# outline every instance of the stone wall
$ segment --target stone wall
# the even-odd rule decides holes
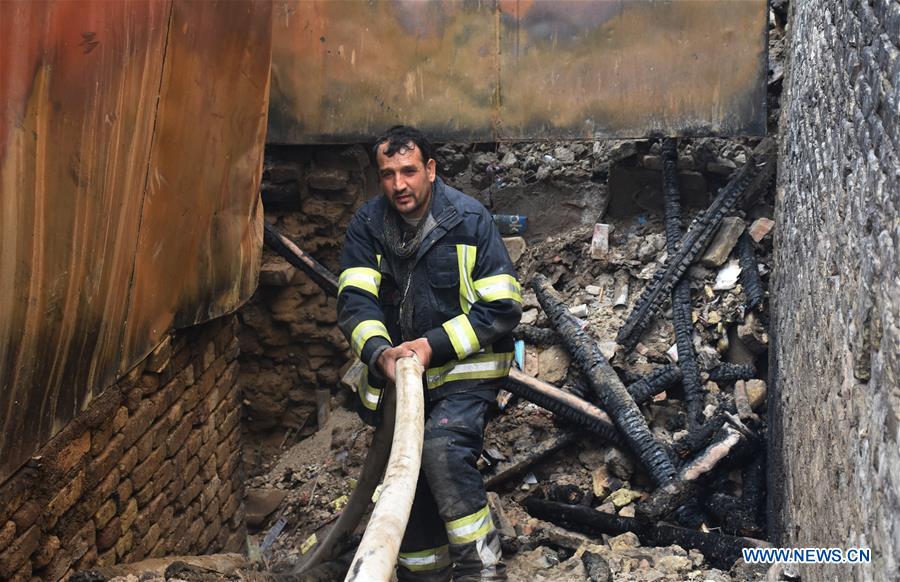
[[[243,549],[245,537],[243,523],[240,406],[237,372],[238,347],[233,315],[170,335],[154,352],[117,384],[105,390],[0,488],[0,580],[59,580],[81,569],[168,555]]]
[[[257,293],[240,311],[241,384],[244,390],[247,425],[251,430],[289,429],[305,435],[317,428],[316,401],[326,401],[339,384],[339,371],[350,359],[348,344],[337,327],[336,301],[325,296],[304,272],[297,270],[266,248]],[[334,273],[338,273],[340,253],[347,225],[354,212],[366,198],[367,184],[373,187],[375,178],[365,149],[359,145],[350,147],[298,147],[270,148],[267,152],[262,185],[266,219]]]
[[[900,568],[900,288],[900,159],[900,4],[893,0],[796,0],[791,3],[788,61],[782,108],[775,270],[773,278],[774,323],[773,376],[777,392],[770,402],[771,443],[770,508],[778,521],[781,544],[794,546],[872,547],[872,566],[819,565],[801,569],[804,580],[894,580]]]

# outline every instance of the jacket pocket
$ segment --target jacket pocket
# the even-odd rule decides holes
[[[432,307],[431,320],[431,327],[436,327],[460,312],[459,286],[460,282],[456,248],[450,245],[435,246],[429,253],[425,262],[428,283],[427,289]]]
[[[426,261],[429,281],[432,287],[441,289],[452,288],[458,288],[459,284],[459,273],[457,257],[457,252],[455,246],[441,245],[433,248],[428,254]]]

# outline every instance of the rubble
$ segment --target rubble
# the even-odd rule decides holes
[[[712,268],[721,266],[728,258],[735,246],[740,235],[744,232],[746,225],[744,221],[739,217],[726,217],[722,222],[718,231],[700,260],[702,265]]]
[[[517,236],[515,237],[504,237],[503,240],[511,259],[514,263],[519,260],[527,248],[527,244],[524,238]]]
[[[560,345],[555,345],[543,350],[539,354],[539,370],[538,377],[545,382],[552,384],[558,384],[565,378],[569,368],[570,360],[568,352]]]
[[[749,235],[755,243],[760,243],[771,231],[775,225],[774,221],[765,217],[759,217],[750,226],[748,230]]]
[[[524,317],[514,336],[525,341],[525,373],[511,373],[507,404],[486,429],[485,450],[479,463],[491,494],[491,505],[497,521],[503,521],[503,543],[511,573],[519,572],[528,579],[591,579],[592,574],[625,579],[731,579],[727,573],[711,567],[709,558],[726,570],[732,564],[690,548],[716,553],[722,544],[734,551],[734,540],[711,545],[697,530],[647,524],[653,534],[641,545],[613,550],[595,528],[579,539],[578,524],[566,522],[566,530],[545,521],[549,516],[531,512],[533,500],[545,495],[631,525],[666,478],[654,478],[628,452],[625,437],[590,384],[590,375],[570,356],[571,338],[590,339],[611,375],[621,383],[663,454],[679,475],[692,466],[688,461],[716,443],[716,434],[737,434],[742,443],[748,439],[725,416],[738,411],[734,382],[744,379],[743,393],[752,412],[750,435],[765,424],[764,383],[761,390],[756,370],[765,357],[744,343],[758,336],[766,317],[764,304],[751,314],[742,279],[728,289],[716,289],[716,272],[696,263],[685,269],[683,280],[696,291],[688,298],[687,325],[703,392],[707,419],[696,435],[687,431],[682,367],[669,363],[677,350],[667,299],[644,325],[633,350],[612,341],[635,303],[679,250],[668,248],[661,214],[604,217],[601,209],[588,224],[536,238],[531,228],[520,241],[508,238],[522,282],[541,279],[534,274],[545,273],[569,322],[561,334],[552,327],[558,317],[544,312],[534,291],[523,292]],[[264,534],[280,514],[289,521],[272,546],[271,562],[298,560],[306,541],[309,551],[318,546],[353,487],[370,431],[362,430],[352,450],[328,448],[312,455],[305,439],[286,455],[312,460],[316,468],[291,470],[289,481],[275,466],[254,479],[253,487],[280,486],[289,494],[257,535]],[[693,488],[703,503],[677,508],[669,520],[703,519],[709,526],[760,537],[757,495],[738,496],[744,479],[736,472],[716,469],[716,463]],[[529,158],[518,148],[509,146],[493,155],[481,151],[463,171],[508,176],[516,174],[500,167],[507,163],[521,165]],[[322,423],[327,427],[358,426],[336,397],[329,402],[333,417]],[[769,274],[771,236],[752,247],[761,280]],[[566,153],[548,150],[539,163],[564,176]],[[603,259],[595,258],[594,224],[607,225]],[[566,145],[577,163],[592,152]],[[693,553],[669,544],[673,535]],[[501,191],[495,178],[486,196]],[[680,150],[677,165],[686,166]],[[661,149],[652,154],[663,160]],[[698,211],[686,209],[687,218]]]
[[[774,174],[773,141],[766,139],[757,147],[751,160],[737,173],[706,210],[694,222],[682,240],[677,253],[667,257],[664,267],[659,269],[636,303],[629,317],[617,336],[618,342],[631,349],[637,343],[639,335],[646,330],[651,318],[657,313],[674,286],[697,256],[707,245],[718,225],[735,207],[740,199],[751,200],[767,185]]]
[[[593,236],[591,242],[591,257],[595,259],[605,260],[609,251],[609,224],[594,224]]]

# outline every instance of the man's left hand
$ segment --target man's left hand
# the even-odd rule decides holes
[[[432,349],[427,339],[423,337],[415,340],[402,343],[397,347],[402,347],[414,352],[415,352],[418,359],[424,368],[427,369],[432,356]]]

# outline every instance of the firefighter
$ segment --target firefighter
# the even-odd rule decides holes
[[[366,367],[358,392],[361,417],[372,425],[378,421],[383,392],[394,382],[396,359],[415,354],[425,368],[425,427],[422,466],[410,519],[399,553],[398,580],[507,580],[498,535],[491,517],[482,478],[475,465],[482,449],[486,416],[512,364],[514,347],[511,332],[520,320],[522,299],[514,268],[490,213],[478,201],[448,186],[437,175],[430,142],[418,129],[397,125],[378,138],[374,147],[382,193],[362,206],[349,224],[342,254],[338,296],[339,326]]]

